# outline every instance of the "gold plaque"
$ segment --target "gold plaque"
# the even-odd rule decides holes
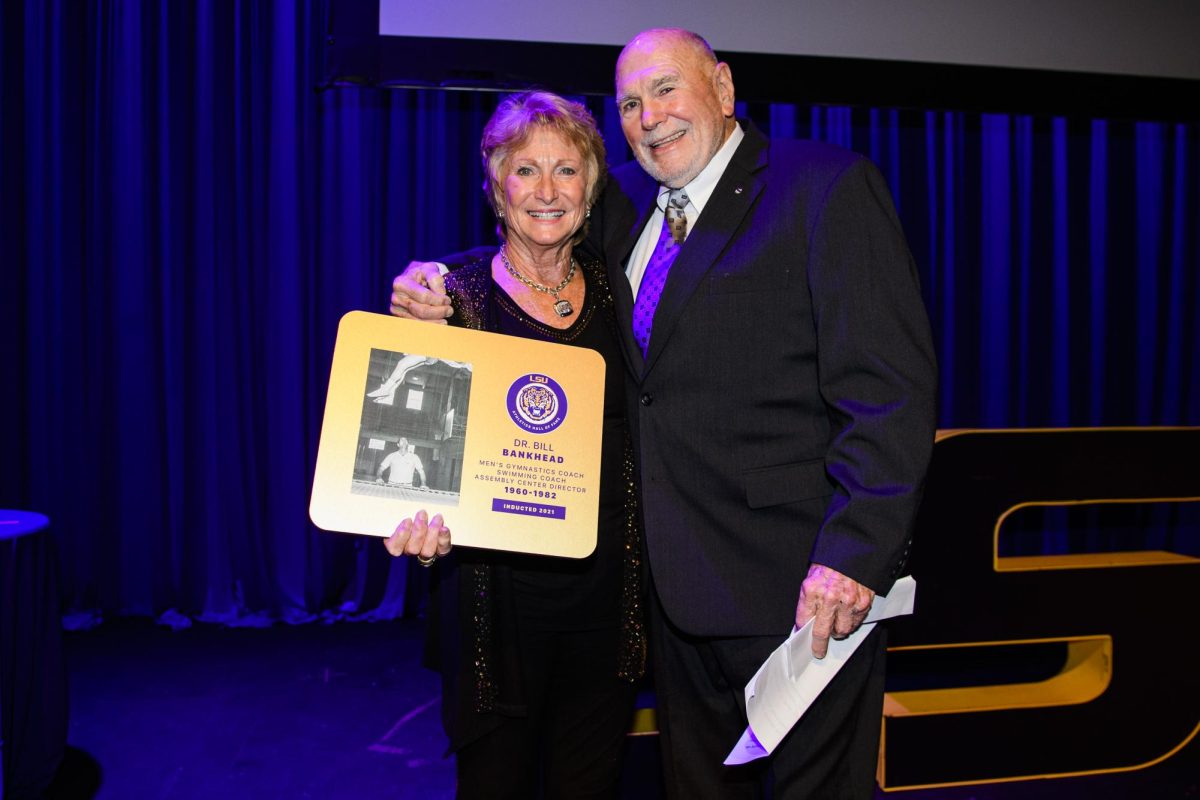
[[[387,537],[401,520],[421,510],[442,514],[457,545],[580,558],[589,555],[596,545],[604,387],[604,359],[593,350],[355,311],[342,317],[335,347],[310,507],[310,519],[322,529]]]

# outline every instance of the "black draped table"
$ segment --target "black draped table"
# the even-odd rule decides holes
[[[0,510],[0,798],[11,800],[39,797],[51,782],[65,753],[68,718],[66,671],[63,656],[57,560],[47,516],[33,512]]]

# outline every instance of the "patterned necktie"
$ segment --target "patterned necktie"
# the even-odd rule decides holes
[[[663,224],[659,238],[647,264],[638,292],[633,311],[633,333],[644,357],[646,356],[655,310],[663,289],[668,272],[686,236],[687,220],[684,211],[689,199],[683,189],[671,189],[668,199]]]

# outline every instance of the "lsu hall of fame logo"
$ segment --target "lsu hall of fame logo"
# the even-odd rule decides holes
[[[567,409],[566,396],[560,385],[550,377],[540,374],[528,374],[519,378],[512,384],[508,393],[507,404],[509,413],[514,422],[525,431],[536,434],[547,434],[560,426],[566,417]]]

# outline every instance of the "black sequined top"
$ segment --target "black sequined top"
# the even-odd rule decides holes
[[[462,652],[442,642],[437,666],[447,678],[447,669],[468,667],[473,678],[469,703],[476,714],[519,713],[522,695],[519,686],[519,651],[510,645],[515,641],[515,618],[550,629],[583,629],[621,625],[622,631],[618,676],[631,682],[643,675],[646,651],[641,599],[641,552],[640,519],[630,437],[624,414],[624,373],[610,291],[602,264],[586,258],[577,260],[586,284],[585,300],[574,323],[565,330],[548,327],[531,318],[492,280],[489,259],[462,266],[447,276],[446,287],[455,311],[449,322],[459,326],[595,349],[605,358],[606,370],[599,523],[597,550],[589,558],[576,560],[456,548],[454,561],[440,560],[437,569],[457,571],[456,611],[450,612],[444,601],[435,617],[453,613],[457,620],[443,619],[440,628],[457,622],[463,630],[452,636]],[[443,713],[453,750],[476,737],[466,708],[452,708],[455,698],[445,698]],[[444,685],[444,694],[464,694],[461,673]],[[468,697],[457,697],[458,705],[467,705]],[[444,663],[449,655],[458,665]]]

